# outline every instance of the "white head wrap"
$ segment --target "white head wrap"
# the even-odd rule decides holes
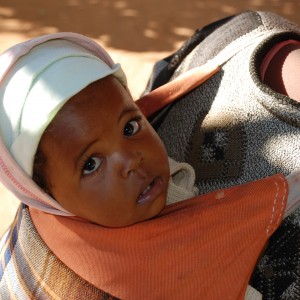
[[[0,145],[2,169],[0,171],[0,177],[2,182],[17,195],[20,200],[31,206],[53,213],[70,215],[53,199],[44,193],[29,180],[32,175],[34,157],[42,134],[57,113],[68,100],[91,83],[107,76],[112,75],[119,79],[122,84],[126,87],[126,78],[119,64],[115,64],[103,48],[87,37],[73,33],[58,33],[37,38],[14,46],[0,56],[0,134],[3,145]],[[20,188],[25,182],[29,183],[30,187]],[[15,178],[17,174],[21,175],[19,179]],[[6,151],[1,149],[5,145]],[[13,180],[13,189],[10,187]]]

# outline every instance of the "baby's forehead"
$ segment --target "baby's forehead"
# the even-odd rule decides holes
[[[69,123],[73,120],[72,124],[75,129],[80,131],[84,128],[86,130],[95,123],[101,126],[101,119],[97,118],[98,114],[103,120],[108,114],[109,118],[117,120],[121,110],[126,108],[131,104],[135,106],[134,101],[129,92],[114,76],[111,75],[98,80],[88,85],[73,96],[62,106],[50,124],[52,129],[56,128],[58,131],[60,127],[72,127]],[[81,128],[79,128],[77,124],[82,121]],[[120,108],[116,110],[116,105]]]
[[[121,89],[123,92],[124,90],[129,94],[123,85],[121,85],[117,79],[112,75],[110,75],[103,78],[94,81],[86,86],[71,97],[64,105],[61,110],[72,110],[72,107],[80,106],[84,109],[91,105],[95,102],[100,106],[105,103],[103,102],[108,102],[112,95],[114,91],[113,90]],[[112,86],[112,82],[115,83]]]

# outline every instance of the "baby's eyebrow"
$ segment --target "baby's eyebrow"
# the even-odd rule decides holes
[[[127,105],[129,106],[125,106],[124,108],[121,112],[119,116],[118,121],[120,121],[124,115],[129,114],[127,113],[138,112],[140,111],[138,107],[130,105],[131,106]]]

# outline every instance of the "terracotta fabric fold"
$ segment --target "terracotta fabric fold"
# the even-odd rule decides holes
[[[191,91],[202,84],[210,78],[220,70],[220,67],[216,64],[212,62],[209,62],[201,66],[196,67],[179,76],[175,79],[154,90],[150,93],[143,96],[136,101],[137,104],[141,110],[147,117],[151,116],[151,115],[177,99]]]
[[[280,174],[265,179],[203,195],[167,206],[157,218],[123,228],[106,228],[74,218],[51,215],[35,209],[30,209],[32,220],[42,238],[58,258],[81,277],[102,290],[122,299],[200,299],[243,299],[250,276],[258,258],[269,237],[278,227],[284,212],[288,192],[285,178]]]

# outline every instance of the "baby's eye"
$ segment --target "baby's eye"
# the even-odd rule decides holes
[[[84,163],[83,170],[83,175],[89,175],[93,173],[98,170],[101,165],[102,160],[98,157],[91,157],[87,159],[88,160]]]
[[[126,137],[131,136],[137,133],[140,129],[140,120],[132,120],[128,122],[125,126],[124,130],[124,134]]]

